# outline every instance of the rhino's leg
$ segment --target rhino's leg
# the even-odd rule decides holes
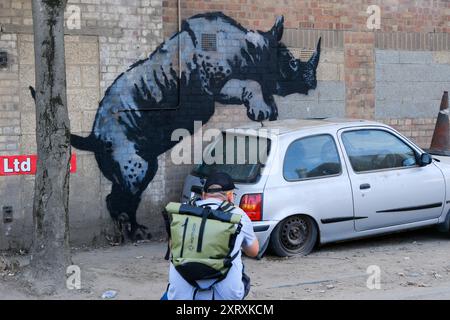
[[[251,80],[244,80],[232,79],[227,81],[221,90],[218,99],[220,102],[228,104],[244,104],[247,108],[247,115],[251,120],[260,121],[268,119],[275,120],[278,114],[277,108],[272,95],[265,94],[261,86],[257,81]]]
[[[157,170],[157,158],[149,162],[138,155],[134,143],[125,139],[121,139],[121,143],[113,149],[112,160],[114,164],[113,183],[112,190],[106,200],[108,209],[113,219],[122,233],[122,238],[128,237],[132,240],[150,239],[151,235],[145,226],[138,223],[136,217],[136,213],[141,200],[141,195],[155,175]]]
[[[135,241],[137,240],[150,239],[152,235],[147,231],[147,227],[138,223],[137,221],[136,214],[138,208],[141,201],[140,195],[133,194],[126,190],[122,190],[122,186],[113,185],[113,189],[107,198],[107,203],[114,221],[116,230],[120,239],[121,240],[116,242],[124,242],[126,238]]]

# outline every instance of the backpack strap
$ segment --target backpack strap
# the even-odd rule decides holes
[[[166,233],[168,238],[167,247],[166,253],[164,258],[165,260],[169,260],[170,256],[170,247],[169,243],[171,238],[170,223],[170,219],[168,213],[164,210],[163,209],[162,214],[164,220]]]
[[[192,198],[187,202],[189,205],[196,206],[196,204],[195,204],[198,199]]]
[[[195,287],[193,294],[193,299],[191,300],[195,300],[196,295],[198,291],[198,287]]]
[[[208,207],[204,207],[203,209],[202,220],[200,226],[198,238],[197,251],[197,252],[201,252],[203,240],[204,232],[205,227],[207,219],[211,211],[212,210]]]
[[[198,205],[194,203],[193,206],[204,208],[206,207],[210,207],[212,205],[218,205],[215,203],[207,203],[200,205]]]
[[[232,211],[235,207],[231,202],[227,201],[224,201],[219,205],[218,210],[220,210],[224,212],[228,212]]]
[[[203,291],[212,290],[212,300],[215,300],[215,293],[214,286],[210,287],[212,288],[205,290],[207,289],[203,290],[199,290],[199,288],[197,287],[194,289],[193,298],[194,301],[198,292],[199,291]]]

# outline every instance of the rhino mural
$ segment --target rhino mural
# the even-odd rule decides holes
[[[316,70],[320,55],[320,38],[316,51],[307,63],[295,58],[280,41],[283,33],[283,17],[279,17],[269,31],[249,31],[229,17],[219,12],[198,14],[182,22],[182,29],[161,45],[146,59],[136,62],[125,72],[118,76],[107,90],[99,106],[91,134],[87,137],[71,136],[72,144],[76,149],[93,151],[103,176],[112,182],[112,191],[106,198],[107,207],[113,220],[118,223],[128,222],[129,227],[127,236],[134,240],[149,237],[146,227],[137,223],[136,214],[142,194],[157,172],[157,157],[174,146],[177,142],[171,141],[171,133],[178,128],[186,128],[192,135],[195,121],[207,122],[213,114],[215,102],[226,104],[241,104],[245,106],[249,120],[258,121],[277,119],[278,113],[273,95],[285,96],[294,93],[308,94],[308,90],[316,88]],[[180,62],[181,72],[176,71]],[[181,60],[177,60],[180,51]]]

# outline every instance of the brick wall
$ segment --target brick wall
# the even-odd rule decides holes
[[[390,126],[391,126],[416,143],[423,148],[429,148],[434,130],[436,122],[436,118],[386,118],[377,120]]]
[[[347,116],[354,118],[373,119],[375,110],[374,95],[374,77],[374,38],[373,33],[359,32],[350,32],[345,34],[344,40],[345,54],[345,74],[346,96],[346,112]]]
[[[210,11],[222,11],[250,28],[261,29],[266,29],[271,26],[271,22],[276,15],[284,15],[286,19],[286,28],[292,28],[334,30],[366,31],[367,7],[375,4],[380,6],[382,14],[381,32],[438,32],[450,33],[450,27],[448,23],[450,3],[445,0],[394,0],[390,1],[376,0],[339,0],[327,1],[305,0],[286,0],[281,2],[265,1],[252,1],[230,0],[225,2],[220,0],[199,1],[195,0],[185,0],[181,2],[182,19],[201,12]],[[163,0],[164,12],[164,32],[167,36],[177,29],[177,0]]]

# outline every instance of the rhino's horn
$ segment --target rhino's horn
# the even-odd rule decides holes
[[[321,37],[320,37],[317,44],[316,50],[308,62],[310,64],[311,64],[314,69],[316,69],[318,65],[320,57],[321,47]]]

